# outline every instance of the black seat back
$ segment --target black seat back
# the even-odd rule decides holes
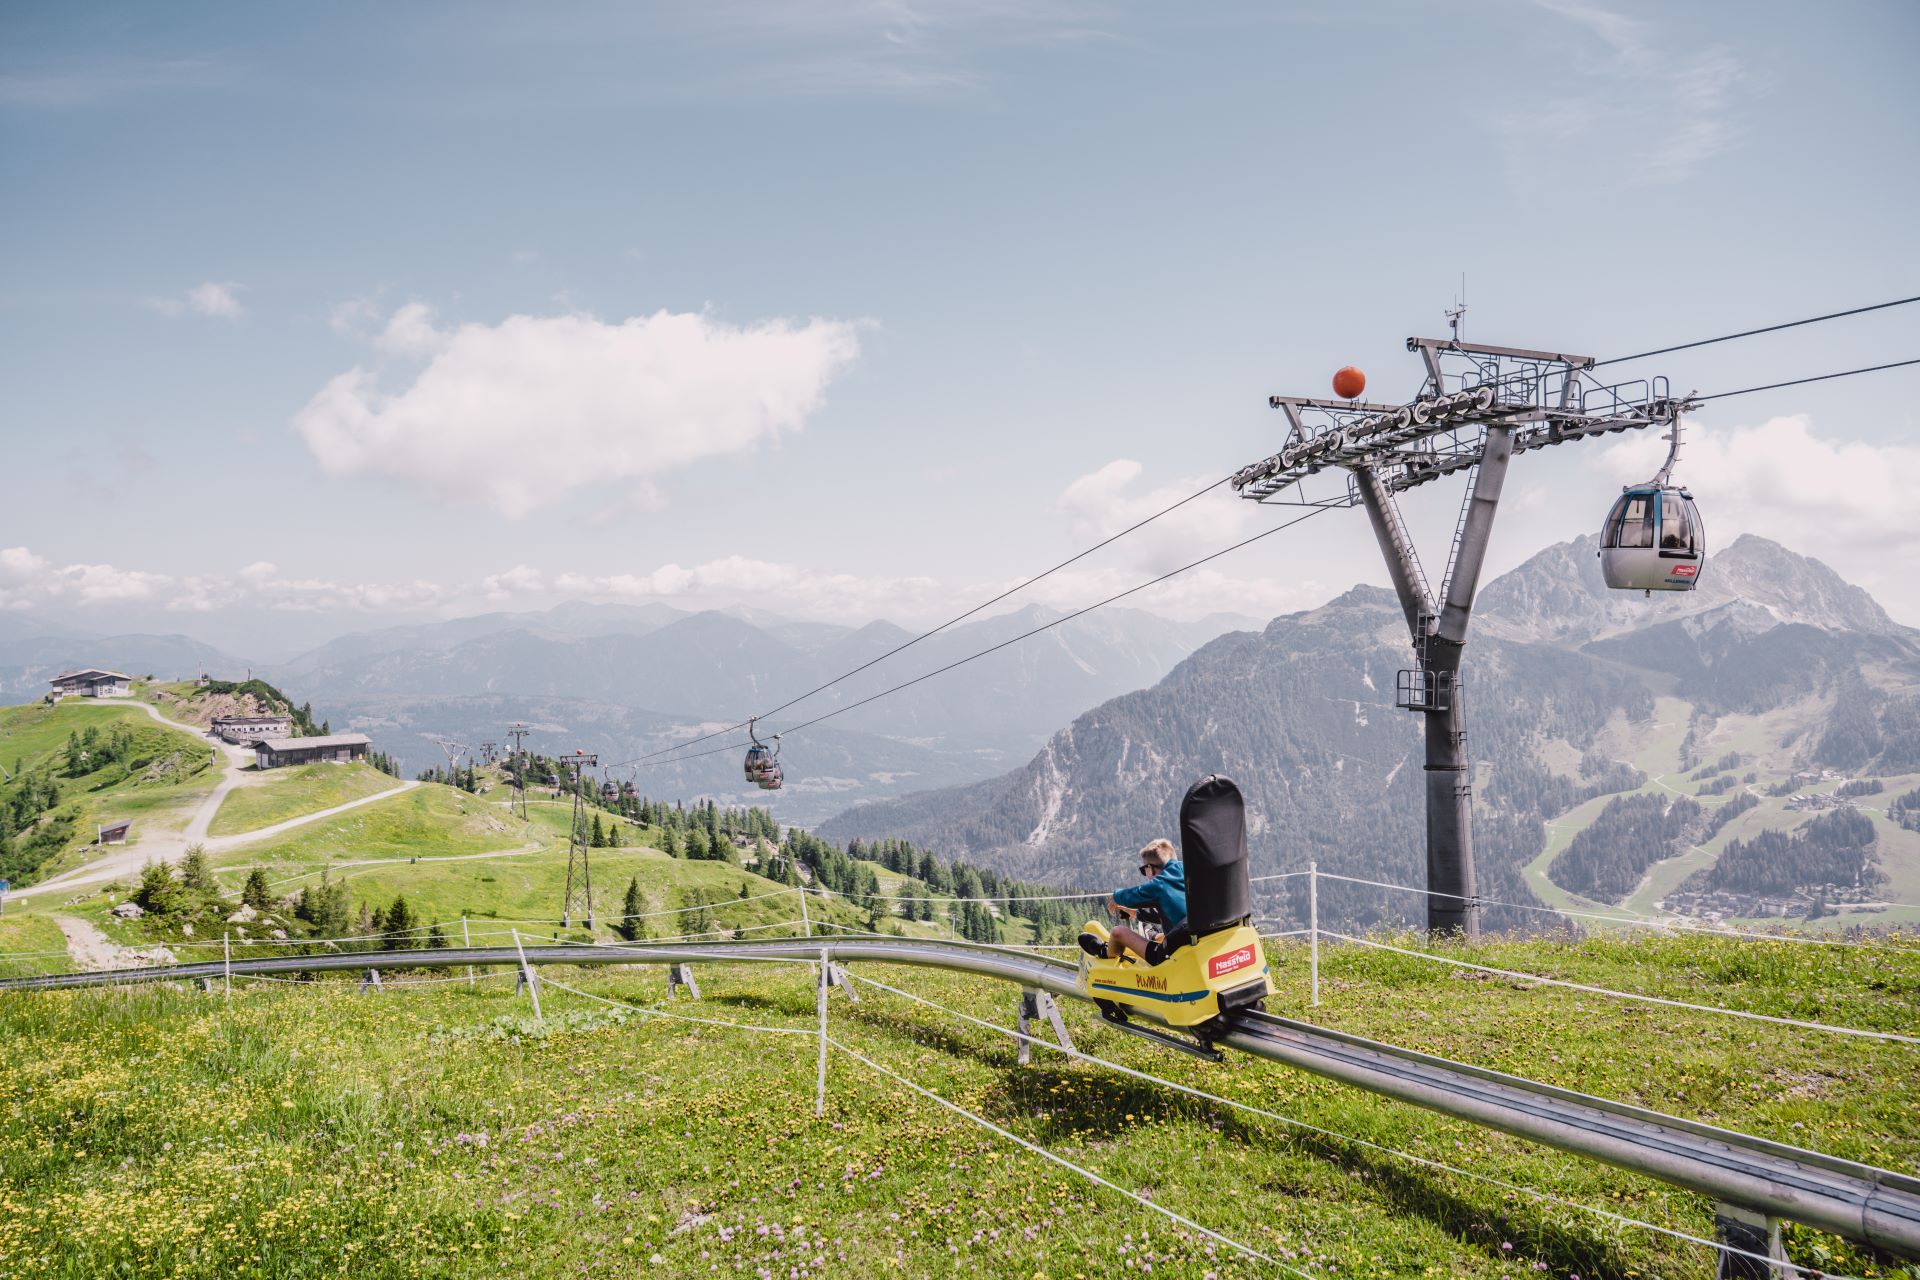
[[[1188,908],[1187,929],[1196,937],[1250,921],[1252,910],[1245,830],[1244,802],[1236,784],[1222,775],[1209,775],[1194,784],[1183,799],[1180,816],[1181,854],[1185,868]]]

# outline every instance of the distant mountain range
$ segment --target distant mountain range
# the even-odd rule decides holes
[[[535,613],[499,613],[349,634],[282,664],[250,667],[333,725],[369,731],[410,770],[441,762],[436,734],[471,742],[500,741],[514,719],[548,727],[531,742],[542,750],[581,746],[620,760],[638,757],[793,699],[911,640],[914,633],[884,620],[856,627],[789,619],[757,610],[688,612],[661,605],[629,606],[574,603]],[[789,789],[772,800],[784,821],[814,823],[853,802],[990,776],[1028,754],[1063,722],[1117,693],[1150,685],[1207,639],[1256,620],[1222,614],[1191,624],[1117,608],[1079,618],[864,707],[861,700],[1055,621],[1063,615],[1037,606],[962,623],[793,707],[770,723],[769,732],[832,713],[833,720],[806,733],[806,763]],[[184,636],[89,636],[70,632],[29,634],[24,623],[14,633],[0,632],[0,693],[16,701],[39,697],[56,671],[78,665],[109,665],[136,675],[241,677],[246,662]],[[741,789],[736,761],[718,754],[646,769],[638,785],[657,795],[727,794]]]
[[[1401,613],[1390,592],[1360,586],[1321,608],[1276,619],[1261,632],[1224,635],[1203,647],[1152,687],[1118,696],[1071,720],[1022,767],[987,781],[852,808],[820,827],[829,838],[896,836],[1028,878],[1084,884],[1119,879],[1143,840],[1175,831],[1179,798],[1192,779],[1214,770],[1235,777],[1249,798],[1252,851],[1258,871],[1303,868],[1310,859],[1347,874],[1417,885],[1424,882],[1424,817],[1418,717],[1392,706],[1396,671],[1412,664]],[[1717,717],[1799,707],[1814,720],[1792,729],[1786,751],[1805,764],[1899,771],[1920,768],[1920,708],[1910,691],[1920,680],[1920,634],[1894,624],[1871,598],[1818,562],[1751,535],[1714,556],[1699,590],[1644,598],[1606,590],[1587,538],[1549,548],[1482,590],[1464,674],[1476,781],[1476,837],[1482,894],[1512,902],[1534,902],[1520,869],[1544,847],[1543,820],[1589,797],[1624,787],[1614,755],[1652,720],[1656,694],[1684,698],[1693,709],[1688,742],[1707,742]],[[1386,918],[1405,917],[1408,904],[1372,890],[1342,894],[1350,911]]]

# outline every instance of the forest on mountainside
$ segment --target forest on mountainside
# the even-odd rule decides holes
[[[1872,865],[1876,834],[1872,820],[1854,808],[1843,808],[1818,815],[1796,831],[1765,830],[1750,839],[1731,841],[1712,868],[1696,878],[1705,888],[1762,894],[1787,894],[1802,886],[1863,887],[1883,877]]]
[[[1681,851],[1690,827],[1702,820],[1702,806],[1689,796],[1670,800],[1658,791],[1618,797],[1607,803],[1593,823],[1578,833],[1550,865],[1549,874],[1555,884],[1596,901],[1614,903],[1630,894],[1650,866]]]

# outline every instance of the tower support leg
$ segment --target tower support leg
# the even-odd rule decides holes
[[[669,987],[668,993],[670,998],[674,996],[683,985],[692,999],[700,999],[700,993],[691,964],[675,964],[670,966],[668,971]]]

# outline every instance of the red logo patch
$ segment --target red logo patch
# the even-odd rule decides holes
[[[1231,973],[1255,963],[1255,949],[1250,945],[1217,957],[1209,961],[1209,976],[1215,978]]]
[[[1698,566],[1691,564],[1675,565],[1671,570],[1671,576],[1681,578],[1691,578],[1697,574]]]

